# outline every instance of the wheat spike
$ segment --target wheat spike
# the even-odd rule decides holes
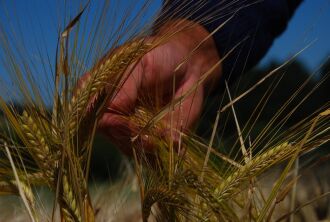
[[[54,176],[54,171],[55,161],[58,159],[51,152],[49,145],[46,142],[45,138],[42,133],[40,129],[36,123],[30,115],[25,111],[24,111],[21,117],[22,129],[28,143],[27,146],[32,156],[37,162],[44,174],[48,182],[52,183]]]
[[[145,196],[145,198],[143,202],[142,211],[143,222],[147,222],[149,217],[152,205],[156,203],[156,202],[160,202],[170,204],[178,204],[178,207],[182,200],[183,200],[179,193],[176,192],[172,190],[169,190],[167,186],[160,186],[158,187],[153,189],[149,189]]]
[[[46,183],[45,182],[45,178],[43,173],[41,172],[36,172],[32,173],[27,173],[26,175],[22,174],[21,176],[23,181],[26,181],[34,185],[38,185]]]
[[[295,147],[286,142],[281,144],[254,158],[250,161],[244,165],[227,178],[215,189],[214,193],[220,202],[229,198],[235,193],[235,189],[252,176],[255,176],[259,174],[267,168],[289,156],[296,151]]]
[[[133,41],[124,45],[111,54],[93,70],[91,72],[87,79],[84,81],[82,85],[73,96],[69,105],[70,118],[69,125],[70,129],[70,133],[73,133],[77,128],[82,117],[87,108],[91,98],[95,96],[106,89],[109,85],[112,77],[114,82],[110,84],[114,87],[108,91],[110,92],[113,91],[120,81],[123,73],[127,68],[131,64],[139,59],[151,49],[151,44],[145,44],[143,39],[137,41]]]
[[[75,195],[71,186],[66,175],[64,174],[63,173],[62,180],[62,184],[63,188],[62,197],[64,204],[61,204],[61,213],[62,211],[64,218],[65,216],[65,221],[82,221],[80,212],[77,200],[76,199]]]
[[[212,211],[219,217],[221,214],[220,209],[221,211],[220,203],[212,193],[210,189],[212,187],[205,184],[199,180],[196,174],[195,174],[190,170],[186,170],[183,174],[183,179],[187,186],[197,191],[195,192],[206,201],[203,205],[207,205],[211,207]]]
[[[31,188],[26,182],[20,181],[20,185],[24,193],[27,200],[32,208],[32,209],[35,208],[35,198]],[[15,182],[14,180],[9,183],[16,187],[18,186],[16,180]]]

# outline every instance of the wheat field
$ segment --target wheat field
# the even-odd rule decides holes
[[[138,107],[131,114],[122,116],[138,129],[130,138],[128,148],[131,155],[122,157],[124,167],[119,166],[121,176],[111,183],[93,183],[91,176],[92,152],[99,122],[107,107],[131,74],[131,65],[139,62],[143,56],[174,38],[179,34],[192,28],[193,24],[176,22],[158,38],[150,40],[149,36],[163,24],[173,19],[163,11],[149,11],[155,4],[152,0],[141,1],[128,7],[121,17],[115,13],[123,7],[121,2],[106,0],[102,2],[92,1],[75,4],[69,1],[59,1],[54,12],[59,18],[46,28],[55,29],[54,46],[37,46],[31,54],[25,44],[33,43],[21,34],[0,24],[0,45],[3,71],[8,74],[1,82],[0,106],[4,116],[1,122],[0,147],[0,196],[0,221],[209,221],[313,221],[330,218],[329,200],[328,155],[322,155],[312,159],[314,153],[325,150],[329,147],[330,113],[329,100],[289,127],[284,126],[305,101],[327,81],[328,73],[308,93],[304,92],[304,88],[313,78],[308,79],[290,95],[267,122],[260,125],[258,120],[266,104],[272,105],[271,97],[288,67],[305,48],[298,51],[286,61],[269,71],[245,89],[238,90],[236,85],[227,85],[222,95],[208,97],[222,102],[207,128],[210,136],[202,137],[197,133],[198,127],[189,131],[181,131],[174,122],[168,127],[162,119],[172,115],[175,107],[179,107],[185,99],[194,94],[198,88],[235,48],[230,51],[205,72],[192,88],[164,106],[155,98],[155,92],[151,91],[138,97]],[[243,125],[239,122],[236,112],[240,102],[268,82],[260,100]],[[231,139],[223,136],[227,126],[235,129]],[[32,33],[38,44],[43,45],[42,34]],[[211,15],[200,18],[199,22],[206,23],[213,19]],[[188,54],[181,64],[190,61]],[[156,147],[150,153],[148,146]],[[203,46],[202,41],[195,50]],[[18,109],[17,101],[23,105]]]

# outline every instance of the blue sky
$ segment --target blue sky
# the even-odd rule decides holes
[[[260,64],[264,65],[273,60],[283,61],[303,48],[313,41],[315,43],[299,56],[309,70],[315,70],[326,57],[330,55],[330,0],[305,0],[302,5],[298,8],[287,29],[274,43],[272,47]],[[15,1],[0,1],[0,21],[5,28],[13,27],[16,30],[21,30],[24,35],[25,44],[29,46],[47,45],[50,55],[55,53],[57,37],[56,24],[59,19],[58,10],[55,9],[58,5],[55,0],[17,0]],[[118,10],[114,10],[114,13],[122,13],[121,8],[125,7],[126,2],[136,3],[138,1],[130,0],[127,1],[118,1]],[[158,9],[161,4],[161,0],[154,0],[150,12]],[[2,14],[5,10],[9,12],[9,17]],[[0,73],[4,73],[3,68],[0,67]],[[31,48],[32,51],[37,49]],[[134,13],[134,9],[130,12]],[[16,28],[20,25],[19,29]]]
[[[305,0],[297,10],[290,22],[286,30],[274,43],[272,47],[265,57],[261,62],[261,64],[265,64],[274,59],[281,61],[283,61],[303,48],[313,41],[313,44],[300,55],[299,59],[303,61],[304,65],[312,71],[316,69],[323,62],[325,58],[330,56],[330,0]]]

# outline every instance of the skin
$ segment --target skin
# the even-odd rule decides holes
[[[111,139],[125,154],[130,154],[130,146],[131,138],[139,130],[125,117],[133,113],[135,109],[139,104],[138,98],[153,90],[157,90],[157,97],[151,98],[153,100],[158,101],[158,104],[163,105],[170,103],[172,99],[179,97],[195,85],[202,75],[214,66],[220,59],[214,41],[211,37],[204,43],[197,50],[176,72],[173,72],[184,59],[209,33],[202,26],[186,20],[177,20],[166,23],[155,36],[150,37],[149,41],[153,41],[163,34],[173,30],[177,22],[192,27],[188,29],[180,32],[165,43],[155,48],[144,56],[139,62],[131,65],[128,70],[130,74],[115,98],[109,101],[107,110],[99,122],[99,128],[101,132]],[[214,83],[218,82],[221,76],[221,64],[209,75],[207,80],[202,84],[176,108],[172,114],[173,122],[176,129],[182,131],[188,131],[196,122],[200,115],[206,90],[212,88]],[[170,115],[168,115],[162,120],[166,127],[170,125]],[[175,74],[175,92],[173,98],[173,80]],[[153,150],[152,145],[145,148],[147,152]]]

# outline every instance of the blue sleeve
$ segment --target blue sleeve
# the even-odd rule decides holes
[[[192,0],[188,1],[182,0],[176,0],[172,1],[164,1],[165,15],[176,17],[183,17],[198,22],[206,28],[209,32],[213,31],[227,20],[229,21],[213,35],[220,57],[224,56],[235,46],[239,44],[237,48],[227,57],[223,63],[223,76],[222,81],[226,80],[230,82],[243,73],[249,70],[259,62],[271,46],[275,38],[281,34],[285,29],[289,20],[302,0],[263,0],[259,1],[253,0]]]

